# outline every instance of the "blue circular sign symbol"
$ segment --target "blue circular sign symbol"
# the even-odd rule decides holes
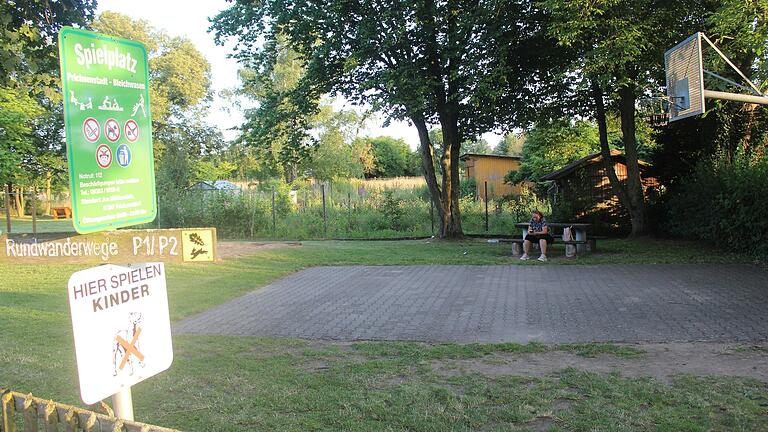
[[[132,157],[130,149],[126,144],[121,144],[117,149],[116,153],[116,157],[118,164],[122,167],[129,167]]]

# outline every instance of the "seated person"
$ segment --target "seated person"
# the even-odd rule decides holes
[[[541,256],[537,259],[543,262],[547,261],[547,256],[546,256],[548,244],[554,241],[554,239],[549,233],[547,223],[539,209],[532,212],[532,218],[529,224],[528,233],[525,237],[523,245],[524,253],[520,259],[522,260],[526,260],[530,259],[529,254],[533,241],[539,244],[541,251]]]

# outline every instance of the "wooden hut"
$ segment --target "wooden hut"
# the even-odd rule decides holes
[[[488,182],[488,194],[491,199],[503,196],[509,194],[519,194],[526,185],[511,185],[504,182],[504,177],[511,171],[515,171],[519,169],[521,164],[521,157],[501,155],[466,153],[459,158],[465,163],[465,179],[475,179],[477,186],[476,197],[482,200],[486,200],[485,191],[485,182]]]
[[[610,182],[605,170],[601,153],[594,153],[571,163],[558,170],[544,176],[539,180],[553,182],[550,192],[555,206],[568,206],[577,220],[592,223],[598,227],[602,226],[601,231],[620,231],[628,225],[628,214],[619,206],[618,199],[613,193]],[[651,175],[651,165],[645,161],[639,160],[639,165],[644,192],[647,196],[659,187],[658,180]],[[614,170],[620,182],[626,183],[627,175],[626,159],[623,153],[612,149],[611,154]]]

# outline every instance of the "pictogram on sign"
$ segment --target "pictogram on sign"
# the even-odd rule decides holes
[[[139,136],[139,127],[135,120],[128,120],[125,124],[124,130],[126,139],[131,142],[135,142]]]
[[[121,167],[125,168],[129,166],[131,162],[132,157],[130,148],[125,144],[121,144],[117,149],[116,154],[117,162]]]
[[[121,130],[119,123],[115,119],[111,118],[105,122],[104,130],[105,136],[109,141],[113,142],[117,141],[120,137],[121,133],[120,128]]]
[[[106,169],[111,165],[112,161],[112,152],[108,145],[102,144],[97,148],[96,153],[96,159],[97,163],[101,168]]]
[[[95,118],[90,117],[86,119],[83,123],[83,134],[86,140],[90,142],[96,142],[100,136],[100,126],[98,122]]]
[[[139,325],[142,319],[141,313],[137,312],[130,312],[128,318],[130,328],[118,331],[115,337],[115,343],[113,351],[113,375],[117,377],[118,371],[126,371],[132,376],[136,368],[145,368],[144,355],[140,350],[139,338],[142,330]],[[130,342],[127,341],[130,337]]]

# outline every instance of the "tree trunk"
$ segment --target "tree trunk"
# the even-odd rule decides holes
[[[630,211],[630,199],[625,185],[621,183],[616,174],[608,140],[607,129],[607,122],[602,90],[599,85],[595,81],[591,81],[591,88],[596,110],[596,119],[598,126],[600,146],[604,169],[608,177],[612,192],[618,199],[621,206]]]
[[[461,139],[458,129],[457,120],[454,114],[447,113],[440,116],[443,135],[443,146],[444,150],[441,163],[442,171],[442,195],[444,217],[442,221],[441,233],[444,238],[459,238],[463,237],[459,204],[460,189],[459,163]]]
[[[43,214],[49,215],[51,214],[52,202],[52,174],[49,170],[46,174],[46,190],[45,197],[46,195],[45,213]]]
[[[449,147],[444,134],[444,141],[445,153],[441,161],[442,177],[442,183],[438,183],[435,170],[433,146],[429,139],[428,130],[424,119],[412,115],[411,119],[416,127],[420,138],[420,150],[424,175],[430,194],[431,198],[440,220],[440,227],[439,238],[458,238],[462,236],[461,224],[458,199],[459,195],[459,186],[458,163],[460,142]]]
[[[619,89],[619,105],[622,135],[622,139],[624,146],[627,171],[627,192],[629,200],[629,208],[632,226],[631,236],[637,236],[645,233],[645,208],[643,184],[639,167],[635,119],[635,105],[636,99],[634,87],[624,86]]]
[[[16,186],[16,191],[14,197],[16,209],[17,217],[24,217],[25,211],[24,188],[20,186]]]

